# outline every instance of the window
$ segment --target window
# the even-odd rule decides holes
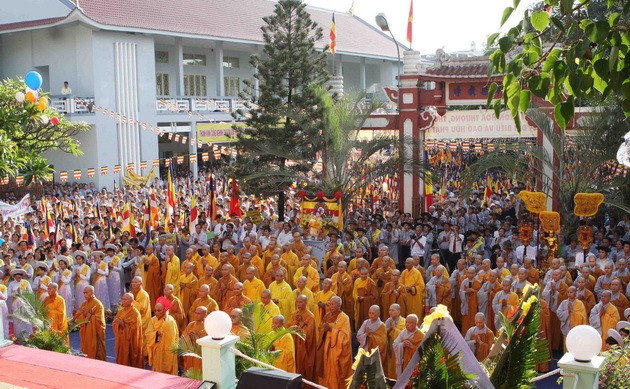
[[[224,92],[226,96],[238,96],[241,91],[240,84],[240,78],[235,76],[225,76],[224,79]]]
[[[240,66],[240,58],[236,57],[224,57],[223,60],[223,67],[226,68],[239,68]]]
[[[158,63],[167,64],[169,61],[169,55],[168,51],[155,51],[155,62]]]
[[[184,75],[184,94],[187,96],[207,96],[207,79],[205,75]]]
[[[183,64],[187,66],[206,66],[206,56],[202,54],[198,54],[184,53],[183,56]]]
[[[169,85],[169,74],[162,73],[158,73],[157,75],[156,73],[156,94],[159,96],[167,96],[170,94]]]

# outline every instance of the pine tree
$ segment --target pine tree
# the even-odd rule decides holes
[[[248,192],[268,195],[278,194],[278,217],[283,221],[285,191],[303,173],[311,170],[317,151],[321,149],[322,109],[315,87],[321,87],[328,79],[325,51],[317,51],[316,44],[322,37],[322,29],[312,20],[302,0],[280,0],[275,7],[274,14],[264,18],[265,25],[261,28],[265,44],[262,55],[253,54],[249,62],[256,70],[254,77],[258,82],[258,92],[252,82],[245,82],[246,87],[241,97],[252,102],[248,106],[248,111],[237,113],[248,117],[245,127],[235,127],[239,155],[236,172]]]

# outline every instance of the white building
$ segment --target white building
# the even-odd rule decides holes
[[[55,180],[59,180],[59,171],[67,171],[71,183],[73,170],[82,169],[82,182],[93,182],[98,186],[110,186],[121,176],[112,172],[113,166],[134,164],[136,172],[141,173],[140,163],[147,160],[149,168],[155,159],[213,151],[205,143],[200,151],[196,141],[200,124],[232,121],[230,111],[242,104],[236,97],[243,87],[243,80],[253,79],[253,70],[249,64],[250,54],[262,51],[262,18],[273,13],[274,1],[264,0],[5,0],[0,13],[0,78],[14,78],[36,69],[44,78],[43,90],[51,94],[52,104],[73,120],[81,120],[91,125],[91,130],[78,137],[85,155],[77,157],[53,151],[47,156],[56,169]],[[336,12],[337,46],[335,73],[344,77],[344,90],[377,89],[379,85],[394,85],[397,66],[396,46],[388,36],[366,22],[350,14]],[[327,43],[333,11],[307,7],[313,18],[325,32],[318,45],[323,48]],[[137,121],[185,136],[191,141],[186,144],[171,142],[142,127]],[[74,98],[80,98],[116,114],[103,115],[75,102]],[[71,98],[66,100],[59,95],[64,81],[68,81],[72,90]],[[87,178],[88,167],[97,170],[94,178]],[[100,176],[101,166],[109,166],[109,174]],[[118,121],[117,115],[131,119],[133,123]],[[220,137],[199,140],[220,142]]]

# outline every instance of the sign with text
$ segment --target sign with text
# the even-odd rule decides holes
[[[425,135],[425,139],[458,139],[481,138],[510,138],[533,137],[537,137],[537,129],[529,125],[523,116],[522,121],[522,130],[519,134],[517,130],[510,112],[502,112],[498,120],[493,113],[493,110],[478,110],[449,111],[443,116],[437,118],[433,127],[426,131]]]
[[[234,142],[236,139],[236,133],[232,127],[233,125],[240,126],[244,126],[244,123],[197,123],[197,140],[206,143],[217,143]]]

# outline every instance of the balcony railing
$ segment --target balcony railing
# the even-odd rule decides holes
[[[71,95],[64,96],[58,95],[49,95],[51,106],[59,112],[65,114],[94,114],[94,97],[83,97]]]
[[[246,109],[247,101],[237,97],[158,97],[156,100],[156,109],[157,113],[177,113],[200,112],[206,113],[213,112],[231,113],[240,109]]]

